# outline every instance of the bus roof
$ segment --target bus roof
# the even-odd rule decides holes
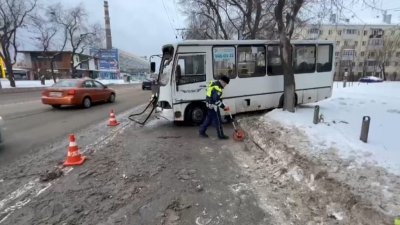
[[[199,46],[220,45],[247,45],[268,44],[278,44],[280,40],[184,40],[186,41],[181,41],[174,44],[180,46],[184,45]],[[333,41],[323,40],[292,40],[291,42],[295,44],[317,44],[315,43],[322,44],[331,44],[335,43]]]

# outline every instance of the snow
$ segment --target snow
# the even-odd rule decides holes
[[[321,151],[326,151],[332,147],[338,150],[341,157],[355,159],[357,163],[361,164],[374,165],[380,166],[395,174],[400,175],[400,142],[399,138],[400,112],[400,82],[386,82],[382,83],[356,83],[352,86],[343,88],[341,83],[335,83],[332,98],[316,103],[303,105],[298,107],[296,113],[285,112],[280,109],[276,109],[264,116],[275,120],[287,126],[294,126],[305,132],[313,145],[312,151],[316,152]],[[360,141],[360,135],[363,116],[370,116],[371,120],[368,140],[368,144]],[[324,118],[324,122],[317,125],[313,124],[314,105],[320,105],[320,112]]]
[[[112,84],[128,84],[128,82],[123,81],[125,80],[120,79],[116,80],[117,79],[96,79],[103,84],[107,85]],[[134,84],[141,83],[141,81],[137,81],[133,80],[129,83]]]
[[[368,76],[364,78],[366,79],[376,81],[382,81],[382,79],[374,76]]]
[[[19,88],[27,88],[42,87],[46,87],[50,86],[54,84],[53,80],[46,80],[44,85],[43,86],[39,80],[17,80],[16,83],[16,87]],[[119,80],[102,80],[98,79],[100,82],[107,85],[112,84],[127,84],[127,82],[123,82],[125,81],[121,79]],[[1,84],[2,88],[11,88],[9,81],[6,79],[0,79]],[[141,81],[131,81],[130,83],[132,84],[141,83]]]
[[[39,87],[43,87],[50,86],[54,84],[53,80],[47,80],[45,81],[45,85],[41,85],[41,82],[38,80],[17,80],[16,83],[16,87],[21,88],[26,88]],[[4,88],[11,88],[10,83],[8,79],[0,79],[0,81],[3,89]]]

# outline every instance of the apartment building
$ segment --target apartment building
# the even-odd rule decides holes
[[[400,80],[400,25],[376,25],[326,24],[308,25],[298,30],[295,38],[304,39],[314,39],[331,40],[336,43],[336,47],[335,56],[336,60],[335,71],[335,80],[342,80],[345,70],[349,71],[350,79],[357,80],[361,77],[373,75],[379,77],[384,77],[388,80]]]

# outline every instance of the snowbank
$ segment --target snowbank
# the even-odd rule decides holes
[[[265,115],[265,117],[275,120],[287,126],[294,126],[306,133],[313,145],[313,151],[317,152],[324,151],[332,147],[338,150],[341,157],[354,159],[358,164],[364,164],[382,166],[392,173],[400,176],[400,141],[398,132],[400,123],[400,82],[383,82],[385,83],[361,84],[356,83],[352,86],[345,88],[340,84],[335,84],[332,98],[317,103],[299,106],[295,114],[284,112],[279,108]],[[359,140],[362,121],[362,116],[370,116],[371,120],[368,143],[364,143]],[[320,105],[320,112],[324,118],[324,122],[317,125],[313,125],[313,111],[316,104]]]
[[[50,86],[54,84],[53,80],[46,80],[45,85],[42,85],[40,81],[38,80],[19,80],[17,81],[16,82],[16,87],[19,88],[27,88],[42,87],[46,87]],[[101,80],[99,79],[100,82],[107,85],[112,84],[128,84],[128,83],[121,79],[122,80]],[[0,79],[0,81],[3,89],[4,88],[11,88],[9,81],[6,79]],[[131,81],[130,83],[132,84],[141,83],[141,81]]]
[[[109,79],[96,79],[100,82],[106,85],[115,84],[128,84],[128,82],[125,82],[125,81],[121,79],[117,80]],[[134,84],[141,83],[141,81],[132,81],[129,83]]]
[[[16,87],[19,88],[26,88],[39,87],[43,87],[50,86],[54,84],[53,80],[46,80],[45,85],[42,85],[40,81],[38,80],[17,80],[16,83]],[[11,88],[9,80],[5,79],[0,79],[0,81],[3,89],[4,88]]]

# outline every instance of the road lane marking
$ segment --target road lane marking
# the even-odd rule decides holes
[[[34,180],[30,181],[25,185],[23,187],[18,189],[9,195],[4,199],[0,202],[0,209],[4,208],[4,207],[7,202],[11,202],[15,200],[25,194],[27,196],[22,200],[18,201],[14,204],[8,207],[2,211],[0,212],[0,216],[5,215],[0,221],[0,225],[2,223],[17,210],[22,208],[24,206],[43,193],[53,185],[56,181],[50,182],[46,184],[40,183],[38,178]],[[73,169],[73,167],[66,167],[62,169],[62,170],[65,175],[69,174]]]
[[[12,205],[7,207],[7,208],[0,212],[0,218],[2,217],[0,224],[7,220],[16,210],[20,209],[24,206],[30,202],[35,198],[39,196],[52,186],[58,179],[56,179],[52,182],[45,184],[39,182],[39,179],[35,179],[30,181],[26,184],[10,194],[7,197],[0,201],[0,210],[1,210],[7,205],[13,202],[16,202]],[[133,124],[136,125],[127,119],[118,127],[111,129],[110,133],[101,137],[95,142],[86,146],[82,152],[82,154],[89,151],[90,149],[94,148],[93,154],[96,150],[105,146],[119,134],[123,132],[126,128]],[[143,106],[143,104],[132,109],[120,114],[121,116],[125,117],[134,111]],[[73,169],[73,167],[64,167],[62,170],[65,176],[69,174]],[[103,123],[105,124],[108,122],[107,120]],[[23,200],[19,200],[20,197]]]
[[[36,103],[41,103],[41,100],[33,100],[29,101],[19,102],[14,103],[0,104],[1,107],[10,107],[23,104]]]
[[[26,193],[26,192],[34,187],[35,183],[35,181],[29,181],[28,183],[23,186],[24,187],[19,188],[10,194],[4,199],[0,201],[0,211],[8,202],[12,201],[17,198],[21,196]]]
[[[51,187],[53,183],[57,182],[57,179],[52,182],[45,184],[40,183],[38,178],[37,180],[30,181],[26,184],[20,188],[10,194],[4,199],[0,201],[0,210],[4,208],[5,205],[14,201],[21,197],[21,196],[26,195],[23,201],[19,201],[0,212],[0,216],[5,215],[0,221],[0,225],[17,210],[21,208],[27,204],[33,199],[37,197]],[[90,146],[97,146],[101,144],[107,144],[111,139],[115,138],[117,134],[131,123],[127,123],[122,126],[118,128],[111,131],[111,133],[93,144],[87,146],[83,152],[83,153],[88,151]],[[65,175],[68,175],[73,169],[73,167],[66,167],[62,169]]]

